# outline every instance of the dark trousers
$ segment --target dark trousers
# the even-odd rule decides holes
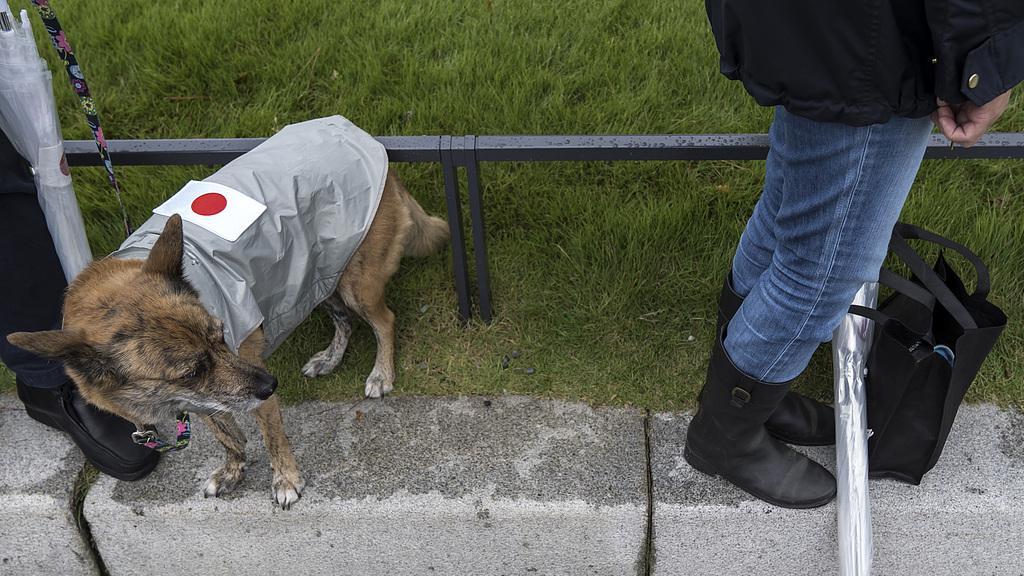
[[[66,281],[36,195],[35,185],[27,164],[14,149],[5,135],[0,132],[0,360],[26,385],[43,388],[55,388],[67,381],[61,362],[41,358],[7,343],[6,335],[16,332],[60,329],[62,321],[62,304]]]

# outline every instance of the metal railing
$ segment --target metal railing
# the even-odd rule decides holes
[[[560,135],[514,136],[405,136],[376,138],[386,147],[391,163],[440,163],[444,180],[448,222],[450,227],[454,281],[460,317],[466,322],[472,312],[462,200],[459,191],[459,167],[466,172],[470,220],[475,264],[477,311],[482,320],[489,323],[494,316],[487,249],[484,204],[480,173],[480,162],[599,161],[651,161],[764,160],[768,152],[768,136],[763,134],[705,134],[701,135],[619,135],[597,136]],[[113,140],[107,141],[112,160],[118,165],[223,165],[263,142],[263,138],[228,139]],[[991,133],[971,148],[950,148],[947,140],[939,135],[932,135],[925,155],[925,159],[1024,159],[1024,133]],[[99,166],[100,160],[93,141],[74,140],[65,142],[67,158],[71,166]]]

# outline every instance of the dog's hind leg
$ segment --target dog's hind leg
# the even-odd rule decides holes
[[[335,333],[329,347],[313,355],[306,363],[302,369],[303,374],[309,378],[326,375],[333,371],[340,363],[347,348],[352,329],[349,319],[349,310],[339,295],[335,292],[323,302],[323,306],[333,321],[335,328]]]
[[[378,397],[392,391],[395,379],[394,356],[394,313],[385,305],[385,285],[397,271],[414,223],[409,207],[402,199],[403,190],[397,178],[389,171],[389,177],[372,224],[363,242],[349,262],[339,282],[339,292],[346,306],[369,323],[373,329],[377,340],[377,353],[374,367],[365,384],[365,396]],[[419,253],[423,246],[417,246],[413,252]]]
[[[384,290],[376,277],[366,277],[363,283],[342,292],[346,304],[371,325],[377,340],[377,352],[374,367],[366,381],[364,391],[366,397],[377,398],[392,391],[395,379],[394,356],[394,325],[395,317],[384,301]]]
[[[203,487],[203,493],[205,497],[216,496],[230,492],[236,488],[245,477],[245,454],[246,438],[244,433],[230,414],[221,413],[213,415],[202,415],[201,419],[213,432],[215,436],[225,448],[226,454],[225,464],[212,475],[205,483]]]
[[[272,489],[275,501],[281,508],[286,510],[300,499],[304,484],[300,477],[297,464],[284,431],[284,427],[279,402],[277,395],[273,395],[256,409],[255,414],[265,440],[273,469],[273,484]]]

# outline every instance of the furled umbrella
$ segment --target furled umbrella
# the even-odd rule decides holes
[[[38,54],[27,12],[22,9],[19,19],[15,19],[6,0],[0,0],[0,128],[15,148],[31,165],[41,207],[66,277],[70,282],[92,259],[83,221],[75,196],[69,170],[64,153],[64,147],[52,89],[52,76],[45,62]]]
[[[846,314],[834,332],[832,343],[835,387],[837,510],[840,576],[870,576],[872,561],[872,532],[868,486],[868,452],[867,443],[870,432],[867,428],[866,410],[867,404],[866,396],[867,360],[873,337],[874,322],[864,315],[877,306],[878,283],[865,283],[857,292],[852,303],[851,313]]]

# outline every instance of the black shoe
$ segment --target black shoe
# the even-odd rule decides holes
[[[25,405],[28,415],[43,424],[68,433],[90,462],[101,471],[120,480],[131,481],[141,479],[150,473],[158,463],[159,455],[156,451],[133,443],[131,436],[136,429],[133,424],[117,416],[100,410],[88,404],[78,393],[71,381],[56,389],[31,388],[17,379],[16,383],[18,396]]]
[[[791,444],[807,446],[835,445],[835,420],[833,408],[810,398],[789,390],[776,410],[769,418],[765,425],[769,432],[778,439]],[[743,302],[743,297],[736,293],[731,284],[732,277],[730,272],[725,281],[719,298],[718,321],[718,330],[729,323]]]
[[[696,469],[707,474],[719,476],[761,500],[786,508],[812,508],[828,504],[836,495],[836,481],[832,474],[820,465],[794,450],[768,433],[765,423],[787,394],[788,384],[765,384],[747,376],[733,365],[722,345],[722,335],[724,331],[720,331],[711,355],[706,383],[701,393],[699,408],[688,428],[684,457]]]

